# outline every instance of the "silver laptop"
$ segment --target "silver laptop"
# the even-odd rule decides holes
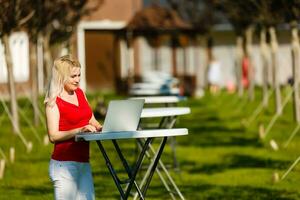
[[[103,125],[102,130],[102,132],[119,131],[133,131],[137,130],[144,103],[145,99],[132,99],[130,100],[116,100],[110,101]]]

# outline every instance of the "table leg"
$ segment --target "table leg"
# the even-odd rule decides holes
[[[169,186],[167,182],[166,181],[158,168],[157,166],[156,171],[160,179],[168,192],[172,198],[174,200],[176,199]],[[150,172],[150,168],[149,166],[139,186],[141,189],[144,186],[146,179]],[[146,152],[146,155],[151,162],[153,162],[153,160],[149,152]],[[143,142],[139,139],[137,139],[137,143],[141,149],[141,143]],[[135,193],[134,198],[132,199],[136,200],[138,195],[138,193]],[[152,151],[155,154],[151,145],[151,143],[149,146]],[[159,163],[160,167],[164,167],[163,166],[160,160]]]
[[[164,148],[167,141],[167,137],[164,137],[161,143],[158,151],[154,159],[154,163],[153,161],[150,172],[145,184],[145,185],[142,191],[142,192],[145,197],[148,188],[150,184],[152,178],[158,163],[162,154]]]
[[[185,199],[184,197],[177,186],[175,182],[171,176],[163,162],[160,159],[159,162],[159,166],[165,174],[170,183],[170,185],[172,185],[178,196],[183,200]],[[174,192],[172,191],[171,190],[168,184],[164,178],[158,167],[157,166],[156,171],[159,177],[164,185],[166,189],[169,193],[172,199],[176,199],[174,196]],[[151,156],[149,152],[146,153],[146,155],[153,163],[153,158],[156,153],[154,149],[150,143],[149,148],[150,152],[151,150],[152,155]],[[147,177],[150,171],[150,167],[148,167],[148,168],[145,175],[142,180],[139,186],[140,186],[141,189],[144,185]],[[139,145],[140,143],[140,149],[142,143],[141,139],[137,139],[138,143]],[[134,197],[134,200],[136,199],[138,194],[136,193]]]
[[[183,200],[185,199],[184,197],[175,183],[173,179],[169,173],[165,166],[161,160],[159,160],[159,166],[165,174],[168,180],[175,190],[178,196]],[[164,178],[158,167],[157,166],[156,171],[157,173],[162,182],[166,189],[169,193],[172,199],[176,199],[173,193],[174,193],[170,188],[167,182]],[[153,155],[150,155],[150,152],[146,152],[146,156],[153,162],[153,158],[152,158],[156,153],[154,149],[150,143],[149,148],[149,149]],[[146,179],[150,171],[150,167],[149,166],[146,172],[146,173],[139,186],[141,188],[144,186]],[[140,149],[142,145],[142,143],[141,139],[137,139],[137,144],[138,142]],[[136,192],[134,199],[134,200],[137,199],[137,195],[138,195]]]
[[[135,181],[136,176],[141,166],[144,157],[149,145],[153,139],[154,138],[148,138],[143,146],[142,150],[135,165],[133,170],[131,172],[131,170],[118,145],[116,141],[114,143],[117,152],[128,174],[129,178],[129,182],[125,193],[121,186],[122,181],[118,178],[116,172],[115,172],[111,162],[103,146],[100,141],[97,141],[98,146],[103,155],[104,158],[106,162],[106,164],[115,183],[118,189],[122,199],[127,200],[129,195],[133,185],[134,185],[138,192],[140,196],[140,199],[144,199],[145,194],[142,193],[144,192],[141,192],[139,187]]]
[[[102,153],[103,156],[106,162],[106,164],[108,168],[111,175],[112,176],[115,183],[120,194],[122,199],[125,199],[125,194],[120,184],[120,181],[116,174],[116,172],[114,170],[110,160],[106,153],[106,152],[101,142],[100,141],[96,141],[99,148]]]
[[[173,168],[176,170],[180,171],[179,162],[177,161],[176,150],[176,139],[175,137],[171,137],[170,140],[170,144],[172,152],[173,158]]]
[[[173,168],[178,170],[179,171],[180,171],[179,164],[178,160],[177,162],[176,149],[176,141],[175,137],[171,137],[170,140],[170,144],[173,156]],[[167,123],[165,127],[169,129],[173,128],[176,122],[176,116],[174,116],[169,118]]]
[[[154,138],[147,138],[147,140],[146,140],[142,150],[136,163],[132,173],[132,177],[129,179],[131,179],[128,185],[127,190],[125,194],[125,197],[128,198],[130,191],[135,180],[137,174],[140,168],[144,157],[147,150],[149,146],[149,145],[153,139]],[[140,199],[144,199],[145,195],[146,194],[141,193]]]
[[[116,140],[112,140],[112,141],[117,152],[125,169],[127,173],[129,178],[133,177],[132,176],[132,172],[131,169],[128,164],[120,149],[120,148]],[[134,181],[134,185],[140,197],[141,195],[142,197],[142,193],[137,183],[135,182],[137,181]]]

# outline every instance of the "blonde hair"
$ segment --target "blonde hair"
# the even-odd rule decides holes
[[[45,99],[44,102],[46,105],[53,106],[55,103],[57,96],[59,96],[63,90],[64,86],[64,85],[68,79],[71,73],[72,68],[77,67],[81,68],[79,61],[75,59],[71,56],[69,55],[65,55],[55,60],[52,68],[52,72],[51,76],[46,93]]]

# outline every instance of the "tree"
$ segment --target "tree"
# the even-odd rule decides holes
[[[243,57],[248,57],[249,61],[248,71],[249,87],[249,98],[253,100],[254,98],[254,80],[252,56],[252,44],[253,32],[254,28],[253,28],[255,17],[257,14],[258,10],[253,1],[251,0],[238,0],[234,1],[228,0],[215,0],[214,4],[216,8],[224,13],[233,27],[237,36],[236,41],[236,66],[237,76],[238,92],[239,96],[243,96],[243,89],[244,91],[242,80],[242,61]],[[245,48],[242,48],[244,44]]]
[[[37,71],[40,70],[42,71],[43,66],[37,66],[37,60],[44,59],[46,75],[47,79],[49,78],[52,64],[51,45],[56,43],[68,41],[76,29],[75,28],[81,17],[90,13],[98,8],[103,1],[104,0],[98,0],[94,1],[94,4],[87,4],[89,0],[39,0],[31,7],[35,12],[35,17],[28,24],[29,34],[33,45],[31,45],[31,52],[32,80],[32,94],[34,113],[34,120],[36,125],[38,122],[38,92]],[[42,55],[36,53],[38,46],[41,46],[44,54]]]
[[[255,20],[261,31],[261,47],[264,48],[264,38],[265,38],[264,34],[267,32],[270,38],[271,61],[273,80],[273,86],[275,91],[276,111],[277,115],[282,113],[282,104],[280,88],[280,84],[278,78],[278,55],[277,57],[278,49],[278,43],[276,33],[276,25],[277,25],[283,22],[284,17],[282,13],[282,6],[287,2],[283,0],[253,0],[253,1],[258,9],[258,14]],[[265,53],[266,49],[262,49],[262,54],[264,66],[262,67],[266,68],[266,62]],[[264,95],[265,103],[267,103],[267,86],[264,86]],[[263,79],[267,78],[265,74]],[[264,79],[265,84],[268,82]],[[268,70],[263,70],[266,71]]]
[[[266,51],[268,51],[266,47],[266,32],[270,36],[270,40],[271,60],[273,75],[273,86],[275,90],[276,110],[277,113],[280,114],[282,109],[281,100],[281,96],[279,83],[278,76],[278,65],[277,58],[278,44],[276,36],[275,26],[283,22],[282,8],[282,4],[286,3],[286,1],[280,0],[252,0],[240,1],[220,0],[219,3],[222,7],[229,5],[226,13],[230,16],[234,16],[233,19],[239,21],[239,22],[246,18],[246,22],[250,23],[248,26],[249,29],[253,25],[257,26],[260,30],[261,44],[261,49],[263,61],[263,71],[266,71]],[[263,79],[264,86],[263,87],[264,100],[265,104],[267,103],[266,98],[268,97],[267,90],[267,85],[266,76],[264,76]],[[246,53],[251,54],[251,49],[249,49],[249,36],[247,38],[247,35],[252,35],[252,34],[247,33],[246,36],[246,44],[248,44],[246,48]],[[231,13],[236,13],[235,15],[229,14]],[[235,21],[229,20],[233,23]],[[237,4],[234,7],[233,4]]]
[[[12,118],[13,132],[18,134],[20,133],[19,120],[17,101],[13,71],[12,56],[10,51],[9,42],[9,36],[11,32],[17,30],[21,30],[28,21],[34,15],[34,11],[30,10],[30,0],[0,0],[0,37],[4,44],[5,54],[5,58],[7,66],[8,78],[8,85],[10,97],[10,105]]]
[[[88,4],[88,0],[37,0],[36,4],[33,7],[36,13],[34,20],[32,20],[29,26],[31,29],[30,33],[32,40],[36,43],[39,38],[43,43],[46,74],[47,78],[50,74],[50,70],[52,65],[52,57],[50,49],[52,44],[68,40],[74,32],[76,30],[76,26],[82,16],[89,14],[97,9],[104,0],[100,0],[92,1],[96,4]]]
[[[300,69],[300,46],[299,44],[298,23],[300,20],[300,0],[288,0],[290,1],[285,1],[280,5],[282,5],[281,10],[284,17],[285,22],[290,24],[291,30],[291,36],[292,40],[291,40],[293,68],[293,93],[294,113],[294,117],[295,121],[299,123],[300,121],[300,110],[299,89],[299,85],[300,79],[299,81]]]

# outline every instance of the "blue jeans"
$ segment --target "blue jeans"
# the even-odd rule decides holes
[[[86,163],[70,161],[59,161],[51,159],[49,166],[49,175],[52,182],[54,186],[54,192],[55,200],[95,200],[94,190],[94,186],[93,181],[90,164]]]

